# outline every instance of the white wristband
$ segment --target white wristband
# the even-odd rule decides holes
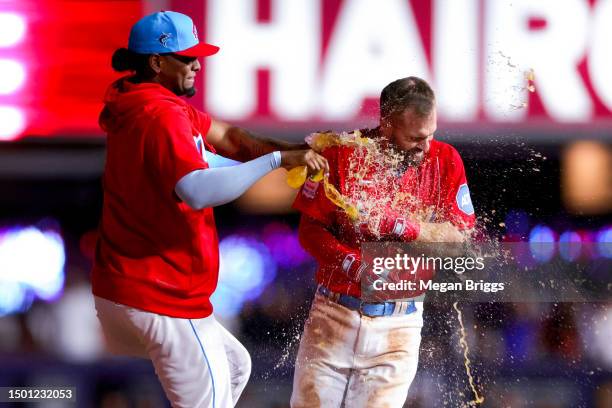
[[[273,161],[274,159],[273,168],[276,169],[280,167],[281,167],[282,159],[281,152],[279,151],[274,151],[273,154]]]

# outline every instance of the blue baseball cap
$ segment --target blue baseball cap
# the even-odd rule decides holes
[[[177,12],[169,11],[162,11],[144,17],[134,24],[131,30],[128,43],[128,49],[139,54],[155,54],[172,53],[192,57],[203,57],[215,54],[219,51],[219,47],[199,41],[196,27],[189,16]]]

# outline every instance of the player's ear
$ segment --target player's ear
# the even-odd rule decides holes
[[[156,54],[151,54],[153,55],[150,55],[148,60],[150,69],[158,75],[161,71],[162,59],[160,55]]]

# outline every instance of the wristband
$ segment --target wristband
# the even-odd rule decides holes
[[[414,222],[401,217],[396,219],[392,229],[392,234],[402,238],[406,241],[411,241],[415,240],[418,236],[420,231],[420,225],[418,222]]]
[[[342,262],[342,269],[353,282],[359,282],[363,273],[368,265],[360,260],[356,254],[347,254]]]
[[[277,168],[281,167],[282,160],[282,156],[280,151],[275,151],[271,154],[273,155],[272,158],[273,159],[272,166],[273,169],[277,169]]]
[[[418,236],[420,232],[420,224],[416,221],[411,220],[403,217],[398,217],[394,219],[385,219],[381,226],[381,235],[389,235],[401,238],[404,242],[414,241]]]

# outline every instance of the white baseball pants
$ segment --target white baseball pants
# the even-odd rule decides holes
[[[417,311],[408,315],[373,317],[361,316],[359,312],[348,309],[317,293],[306,321],[297,356],[291,401],[291,408],[338,408],[342,407],[359,408],[365,407],[378,408],[403,407],[410,385],[416,374],[421,336],[423,302],[417,303]]]
[[[110,301],[99,297],[95,297],[96,308],[109,349],[113,353],[151,359],[157,375],[172,406],[179,408],[225,408],[234,406],[247,383],[251,370],[251,361],[248,352],[236,338],[217,322],[213,315],[200,319],[187,319],[170,317],[144,311]]]

